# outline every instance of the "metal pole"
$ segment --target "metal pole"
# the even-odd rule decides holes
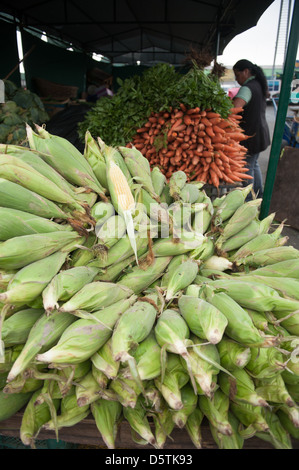
[[[293,10],[292,20],[285,63],[283,73],[282,82],[273,136],[265,183],[263,199],[261,207],[260,219],[265,218],[269,213],[270,204],[274,185],[277,167],[280,156],[280,152],[283,134],[291,90],[291,84],[293,77],[299,38],[299,0],[295,0]]]
[[[276,79],[275,78],[275,70],[276,58],[278,46],[279,36],[280,32],[281,20],[282,14],[283,0],[281,0],[279,16],[277,31],[275,47],[273,62],[272,71],[272,80]]]

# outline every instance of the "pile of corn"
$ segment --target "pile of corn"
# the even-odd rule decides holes
[[[190,447],[204,448],[201,430],[206,420],[217,446],[222,449],[239,449],[253,436],[271,443],[274,448],[292,448],[293,439],[299,439],[299,364],[298,360],[299,328],[299,252],[282,235],[283,223],[275,227],[273,214],[259,221],[260,198],[246,201],[252,187],[238,188],[213,201],[207,196],[200,182],[188,183],[185,172],[174,172],[168,183],[158,167],[151,169],[146,158],[136,149],[108,146],[99,138],[96,142],[87,131],[83,156],[63,138],[51,135],[44,129],[37,126],[35,131],[27,126],[27,135],[30,148],[10,145],[0,146],[0,305],[1,309],[0,392],[0,422],[23,409],[20,437],[24,444],[32,447],[41,429],[54,430],[58,439],[61,428],[75,426],[91,414],[106,447],[115,449],[118,425],[125,419],[130,425],[134,442],[162,449],[175,427],[184,428],[190,437]]]

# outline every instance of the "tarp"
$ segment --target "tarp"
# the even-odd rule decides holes
[[[114,63],[135,64],[139,61],[144,64],[151,65],[158,62],[165,62],[180,66],[191,48],[209,47],[212,53],[221,55],[225,47],[233,37],[255,25],[260,17],[273,1],[265,0],[242,1],[238,0],[213,0],[209,1],[191,0],[116,0],[110,1],[74,0],[11,0],[9,1],[0,1],[1,12],[12,15],[26,27],[45,31],[48,35],[64,40],[85,51],[102,54]]]

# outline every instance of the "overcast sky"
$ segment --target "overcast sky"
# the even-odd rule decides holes
[[[256,26],[235,37],[225,48],[223,55],[218,56],[218,61],[226,66],[231,66],[240,59],[247,59],[259,65],[272,65],[274,61],[275,49],[279,19],[281,0],[275,0],[267,9],[260,18]],[[278,43],[275,65],[279,66],[283,65],[284,59],[284,52],[287,10],[288,0],[283,0],[283,8],[280,39]],[[293,6],[293,0],[291,3],[291,10],[290,23],[292,18]],[[298,47],[297,60],[299,57],[299,49]]]

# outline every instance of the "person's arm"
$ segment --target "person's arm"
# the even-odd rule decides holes
[[[234,107],[239,107],[243,108],[247,103],[244,99],[236,97],[233,99],[233,103]]]

